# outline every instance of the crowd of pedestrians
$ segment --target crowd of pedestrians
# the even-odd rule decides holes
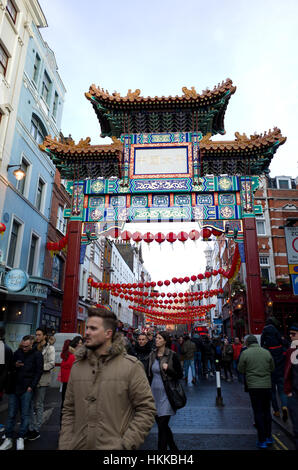
[[[168,332],[150,329],[142,332],[131,329],[125,330],[112,311],[92,308],[89,312],[85,337],[78,336],[64,342],[58,379],[61,383],[61,413],[59,441],[59,449],[125,449],[130,450],[137,449],[143,443],[155,420],[158,428],[158,451],[178,451],[170,425],[170,419],[182,405],[177,404],[178,383],[183,380],[184,386],[188,386],[190,378],[194,386],[200,387],[201,381],[212,379],[218,369],[221,374],[221,378],[230,383],[236,380],[243,385],[244,391],[248,392],[254,416],[254,424],[258,433],[257,447],[264,449],[272,444],[272,413],[286,422],[290,416],[293,427],[296,449],[298,449],[298,324],[290,325],[289,339],[282,336],[274,318],[268,319],[260,337],[249,335],[244,338],[229,338],[223,335],[212,338],[198,333],[170,336]],[[5,437],[0,450],[12,448],[17,415],[20,410],[21,421],[18,431],[16,445],[17,450],[24,450],[24,440],[36,440],[40,435],[46,392],[55,363],[54,338],[41,328],[37,328],[35,336],[24,336],[17,350],[13,353],[5,343],[5,331],[0,327],[0,393],[8,393],[8,415],[5,427]]]

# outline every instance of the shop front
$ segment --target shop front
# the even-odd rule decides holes
[[[51,285],[51,282],[42,278],[30,276],[25,272],[19,269],[13,269],[5,274],[2,278],[3,282],[1,287],[0,306],[0,326],[4,326],[6,331],[6,342],[13,350],[17,349],[23,336],[30,334],[35,334],[36,327],[40,326],[41,318],[41,313],[42,303],[47,299],[48,289]]]

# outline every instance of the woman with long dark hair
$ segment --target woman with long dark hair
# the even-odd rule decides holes
[[[174,441],[173,435],[169,425],[170,417],[175,415],[176,411],[170,402],[171,398],[169,394],[168,389],[165,385],[168,379],[177,380],[182,379],[183,374],[180,362],[176,353],[170,349],[169,336],[165,331],[159,331],[156,336],[156,350],[151,352],[148,363],[148,368],[147,372],[149,381],[155,401],[157,411],[156,420],[158,427],[158,450],[161,451],[167,450],[168,445],[171,451],[179,451]]]

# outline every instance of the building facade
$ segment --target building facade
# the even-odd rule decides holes
[[[0,196],[0,213],[2,212],[4,204],[4,197],[7,187],[7,167],[10,163],[11,153],[14,137],[21,90],[22,88],[23,76],[29,44],[34,35],[32,27],[42,28],[47,26],[46,19],[37,0],[4,0],[0,2]]]
[[[0,321],[5,323],[8,337],[14,348],[22,335],[33,331],[41,324],[42,305],[47,298],[48,289],[52,284],[52,278],[45,276],[45,258],[51,212],[53,189],[55,182],[56,168],[50,159],[38,148],[48,134],[59,136],[65,91],[63,83],[59,75],[54,53],[44,41],[36,25],[33,21],[30,26],[31,35],[29,39],[24,69],[22,75],[22,84],[17,109],[17,116],[10,153],[6,153],[8,165],[20,166],[25,175],[21,180],[16,180],[12,168],[2,167],[2,186],[3,204],[0,221],[7,226],[1,244],[1,261],[2,271],[7,273],[15,269],[20,269],[29,276],[27,288],[18,292],[2,289],[1,298],[4,314]]]

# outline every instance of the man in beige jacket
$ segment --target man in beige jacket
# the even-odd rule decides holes
[[[77,361],[73,364],[67,389],[62,414],[62,424],[59,441],[59,450],[135,450],[143,443],[153,424],[156,411],[153,396],[142,364],[135,358],[126,353],[125,346],[121,335],[116,333],[117,319],[114,313],[102,308],[90,308],[88,315],[88,320],[86,330],[86,342],[76,353]]]

